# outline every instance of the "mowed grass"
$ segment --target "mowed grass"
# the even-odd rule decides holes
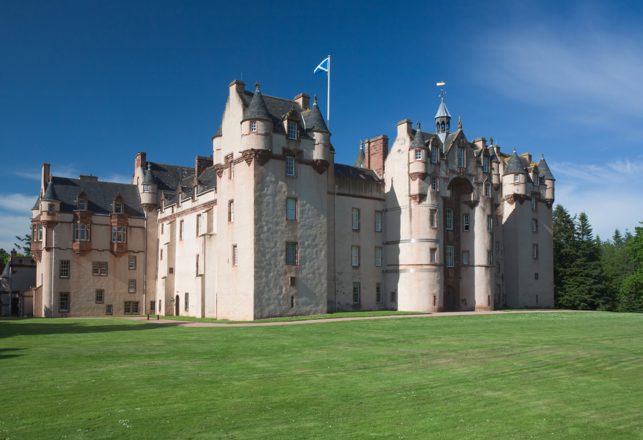
[[[643,439],[643,315],[598,313],[538,313],[393,319],[253,328],[192,328],[115,319],[77,319],[0,321],[0,381],[2,388],[0,439],[294,439]]]

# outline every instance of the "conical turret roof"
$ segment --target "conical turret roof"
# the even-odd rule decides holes
[[[505,167],[503,175],[512,174],[526,174],[522,161],[517,154],[515,150],[514,150]]]
[[[262,95],[261,93],[259,84],[256,84],[255,92],[249,105],[245,112],[243,120],[254,119],[258,119],[269,120],[271,119]]]
[[[424,136],[421,130],[421,126],[419,122],[418,122],[415,135],[410,145],[412,149],[413,148],[425,148],[426,146]]]
[[[59,199],[54,188],[53,180],[51,178],[47,186],[44,196],[42,200],[51,201],[58,201]]]
[[[154,183],[153,175],[152,175],[150,163],[148,161],[147,166],[148,167],[144,170],[143,183],[145,185],[153,185]]]
[[[541,156],[541,158],[538,164],[539,175],[545,179],[546,180],[555,180],[555,179],[543,156]]]
[[[319,109],[317,102],[317,98],[315,95],[312,109],[309,111],[305,120],[306,122],[306,128],[313,131],[327,133],[329,132],[323,117]]]
[[[362,142],[360,140],[360,146],[357,157],[355,163],[355,167],[363,168],[364,161],[365,159],[365,155]]]

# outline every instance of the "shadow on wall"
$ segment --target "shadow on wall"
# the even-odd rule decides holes
[[[401,231],[402,211],[399,209],[386,216],[385,224],[385,242],[398,242],[398,246],[385,246],[385,270],[389,271],[384,274],[385,281],[383,284],[386,290],[381,293],[385,295],[383,303],[387,305],[387,309],[398,310],[399,293],[397,288],[400,280],[400,247],[399,242],[401,238]],[[390,189],[386,194],[386,206],[402,206],[395,190],[395,182],[392,180]],[[389,220],[387,225],[386,220]]]
[[[0,339],[16,336],[34,335],[69,334],[102,333],[128,331],[153,330],[159,328],[171,326],[178,326],[180,322],[165,324],[149,324],[145,323],[117,324],[107,324],[103,325],[87,324],[80,322],[65,322],[64,319],[52,321],[51,319],[35,319],[0,321]]]

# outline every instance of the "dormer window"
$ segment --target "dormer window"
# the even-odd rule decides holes
[[[489,156],[483,156],[483,172],[485,173],[489,173],[490,171],[490,160]]]
[[[147,184],[143,184],[143,191],[144,193],[148,193],[152,192],[151,185]]]
[[[122,214],[124,211],[124,205],[122,201],[123,200],[118,199],[114,201],[113,208],[113,212],[116,214]]]
[[[252,132],[256,132],[257,130],[257,122],[254,120],[253,119],[250,123],[250,131]]]
[[[295,140],[298,138],[298,127],[296,122],[294,121],[290,121],[290,119],[287,123],[287,133],[288,139]]]
[[[78,197],[77,202],[77,209],[80,211],[86,211],[87,209],[87,198],[82,195]]]
[[[465,166],[465,151],[464,147],[458,147],[457,150],[457,167],[460,168],[464,168]]]

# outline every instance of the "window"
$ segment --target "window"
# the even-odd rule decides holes
[[[430,251],[430,262],[433,263],[437,263],[437,248],[431,248]]]
[[[382,304],[381,284],[382,283],[376,283],[376,303],[378,304]]]
[[[200,232],[201,220],[201,214],[197,214],[196,219],[196,236],[199,236]]]
[[[487,230],[488,232],[492,232],[493,230],[493,216],[491,215],[487,215]]]
[[[143,193],[148,193],[152,192],[152,186],[149,184],[144,184],[142,185]]]
[[[287,155],[285,159],[286,161],[286,176],[292,177],[296,176],[296,164],[295,157],[293,156]]]
[[[113,306],[112,304],[108,304],[107,306],[106,304],[105,314],[108,315],[113,315]]]
[[[536,233],[537,231],[538,233],[538,220],[534,218],[533,220],[532,218],[532,232]]]
[[[118,199],[114,201],[113,208],[113,212],[118,214],[122,214],[124,211],[124,205],[122,201]]]
[[[253,120],[253,121],[250,122],[250,131],[252,132],[256,132],[257,130],[257,122]]]
[[[453,230],[454,226],[454,212],[452,208],[447,208],[446,213],[446,229],[449,230]]]
[[[91,241],[91,227],[89,224],[79,223],[73,223],[73,229],[72,227],[73,237],[73,241]]]
[[[125,301],[124,304],[124,313],[127,314],[138,314],[139,312],[139,302],[137,301]]]
[[[160,259],[162,262],[163,258],[163,249],[160,249]]]
[[[184,299],[184,309],[186,312],[189,311],[189,293],[187,292],[185,292]]]
[[[295,299],[294,295],[291,295],[290,298],[290,308],[294,308],[295,304]]]
[[[232,264],[233,266],[237,266],[238,264],[238,249],[236,244],[233,244],[232,247]]]
[[[537,211],[537,200],[535,196],[532,196],[531,201],[531,208],[533,212]]]
[[[287,124],[287,131],[288,139],[295,140],[297,139],[298,135],[298,127],[296,122],[294,121],[288,121]]]
[[[41,223],[35,223],[33,224],[32,225],[32,241],[36,242],[41,241],[42,241],[42,233],[43,229]]]
[[[464,147],[458,147],[457,150],[457,167],[460,168],[464,168],[465,166],[465,151]]]
[[[286,265],[295,266],[298,264],[298,243],[296,242],[287,242],[286,245]]]
[[[439,151],[440,150],[436,147],[433,147],[431,150],[431,163],[434,164],[438,163]]]
[[[136,279],[129,279],[128,282],[128,293],[136,293]]]
[[[180,220],[179,223],[179,240],[183,240],[184,222],[184,220]]]
[[[433,176],[431,178],[431,186],[432,190],[437,191],[439,191],[439,181],[437,177]]]
[[[296,221],[297,219],[297,199],[295,198],[290,197],[286,199],[286,219],[289,221]]]
[[[487,182],[484,183],[484,196],[489,197],[491,197],[491,183],[487,181]]]
[[[533,245],[532,243],[532,258],[534,259],[538,259],[538,244],[534,243]]]
[[[227,155],[224,157],[225,163],[228,168],[228,178],[232,180],[234,172],[233,161],[233,154],[231,153]]]
[[[483,156],[483,172],[485,173],[489,173],[490,171],[490,157],[488,156]]]
[[[446,248],[446,259],[447,267],[454,267],[455,265],[455,251],[454,246],[448,245]]]
[[[470,263],[470,256],[469,251],[462,251],[462,264],[465,265],[469,265]]]
[[[514,175],[513,179],[514,183],[520,183],[520,175],[518,174],[514,174]]]
[[[195,268],[195,272],[196,276],[199,276],[199,254],[196,254]]]
[[[234,221],[234,200],[229,200],[228,203],[228,222],[233,223]]]
[[[124,226],[113,226],[112,229],[112,242],[115,243],[126,243],[127,241],[127,228]]]
[[[55,210],[55,205],[53,203],[49,203],[47,206],[47,209],[48,213],[53,213]]]
[[[66,313],[70,311],[70,293],[68,292],[60,292],[59,295],[59,312],[62,313]]]
[[[469,231],[470,229],[470,214],[463,214],[463,231]]]
[[[382,232],[383,230],[383,215],[382,211],[375,211],[375,218],[374,216],[375,224],[375,232]]]
[[[360,247],[358,246],[351,246],[351,263],[352,267],[359,267],[360,265]]]
[[[487,265],[491,266],[492,264],[493,266],[493,259],[494,253],[493,255],[493,250],[489,250],[487,253]]]
[[[156,311],[156,301],[152,300],[150,302],[150,311],[151,313],[155,313]]]
[[[537,280],[539,279],[539,274],[540,273],[536,272],[534,274],[534,279]]]
[[[390,302],[395,303],[396,301],[396,291],[391,291],[390,294]]]
[[[95,303],[98,304],[103,304],[104,302],[104,290],[102,289],[96,289],[95,294]]]
[[[70,276],[70,260],[60,260],[59,267],[59,278],[69,278]]]
[[[79,197],[77,201],[77,209],[81,211],[86,211],[87,209],[87,199],[83,197]]]
[[[380,267],[382,266],[383,256],[382,247],[375,247],[375,265],[376,267]]]
[[[431,228],[437,228],[438,226],[438,220],[437,213],[437,209],[431,209],[430,212],[430,224]]]
[[[128,270],[136,270],[136,265],[137,259],[135,255],[130,255],[128,258]]]
[[[92,265],[92,275],[95,276],[107,276],[108,274],[108,263],[106,262],[93,262]]]
[[[289,286],[291,287],[295,287],[296,285],[296,277],[292,276],[290,277],[289,278]]]
[[[359,230],[360,228],[360,209],[356,208],[352,208],[352,230]]]
[[[164,223],[161,223],[161,234],[165,233],[164,232]]]
[[[355,305],[359,305],[361,301],[361,287],[360,282],[353,282],[353,304]]]
[[[415,149],[415,160],[417,161],[422,160],[422,149]]]

